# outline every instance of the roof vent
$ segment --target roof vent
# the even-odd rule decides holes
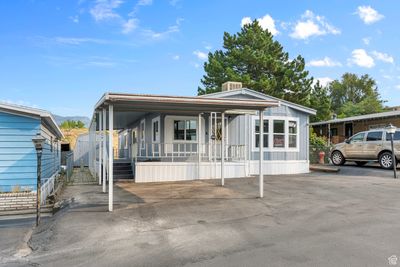
[[[222,84],[222,91],[228,91],[238,89],[242,89],[242,84],[243,83],[239,82],[228,81]]]

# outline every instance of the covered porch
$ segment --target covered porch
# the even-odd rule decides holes
[[[127,162],[131,164],[135,182],[150,182],[207,179],[220,179],[223,187],[225,178],[245,177],[249,175],[247,160],[247,144],[242,143],[238,140],[228,142],[229,136],[228,132],[230,119],[240,115],[259,114],[261,135],[263,128],[263,111],[269,107],[275,107],[279,105],[279,101],[182,97],[106,93],[96,105],[90,128],[90,161],[89,165],[92,175],[98,177],[99,184],[103,185],[103,192],[107,192],[108,181],[109,211],[113,210],[113,187],[115,162]],[[262,137],[259,141],[260,157],[259,161],[260,197],[263,197],[262,179],[263,145]],[[113,133],[116,129],[119,133],[119,146],[115,145]],[[244,124],[237,127],[250,127]]]

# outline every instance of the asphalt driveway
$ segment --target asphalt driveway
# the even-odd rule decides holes
[[[101,187],[94,185],[72,186],[66,188],[63,196],[68,202],[67,206],[35,231],[30,242],[33,252],[28,257],[7,262],[5,266],[136,266],[387,266],[389,256],[394,255],[400,256],[400,200],[400,180],[391,179],[391,172],[356,168],[350,166],[342,168],[340,174],[326,174],[316,173],[292,176],[265,176],[265,198],[257,198],[258,188],[256,178],[228,179],[224,188],[218,186],[218,181],[198,181],[194,182],[146,184],[118,183],[115,188],[115,212],[107,212],[107,195],[101,194]],[[371,175],[358,175],[361,171]]]

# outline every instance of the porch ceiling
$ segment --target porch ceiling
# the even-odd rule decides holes
[[[171,96],[147,95],[131,94],[106,93],[95,106],[95,110],[108,107],[112,103],[114,111],[114,124],[116,129],[120,129],[124,128],[147,113],[175,114],[178,115],[196,115],[200,113],[215,112],[225,112],[235,110],[247,111],[262,110],[271,107],[279,106],[279,101],[271,100],[228,99],[218,98],[185,97]]]

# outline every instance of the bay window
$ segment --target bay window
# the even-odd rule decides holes
[[[297,121],[293,121],[289,120],[289,148],[296,148],[297,146],[297,131],[298,133],[297,125]]]
[[[285,120],[273,120],[273,147],[276,148],[284,148],[285,146]]]
[[[265,151],[294,151],[298,149],[299,135],[299,122],[298,118],[285,117],[279,116],[266,116],[264,120],[264,131],[263,135],[264,145]],[[260,136],[260,129],[258,116],[253,116],[253,122],[252,131],[253,141],[252,150],[255,152],[259,150]]]

